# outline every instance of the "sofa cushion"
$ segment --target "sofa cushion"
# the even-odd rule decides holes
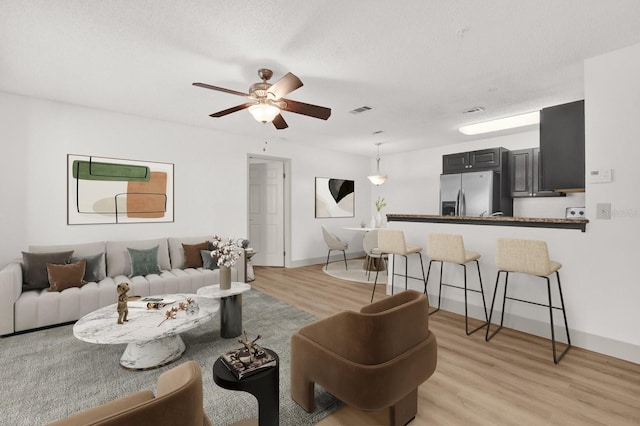
[[[47,269],[47,263],[56,264],[65,264],[69,262],[74,251],[66,251],[64,252],[58,252],[36,253],[22,252],[23,260],[23,290],[42,289],[46,289],[49,285]]]
[[[87,282],[98,282],[106,277],[105,270],[104,260],[105,256],[103,251],[94,255],[82,256],[71,256],[71,263],[76,262],[82,259],[86,260],[85,273],[83,279]]]
[[[50,286],[48,291],[61,291],[73,287],[80,287],[87,283],[83,279],[85,273],[86,259],[82,259],[76,262],[68,264],[57,264],[47,263],[48,278]]]
[[[155,246],[149,249],[139,249],[127,248],[130,257],[131,271],[129,277],[140,276],[144,276],[150,274],[158,274],[161,272],[158,260],[158,250],[159,246]]]
[[[182,244],[186,244],[193,245],[198,244],[204,241],[210,242],[211,236],[196,236],[194,237],[186,237],[178,238],[174,237],[168,238],[168,247],[170,258],[171,265],[171,269],[184,269],[184,250]]]
[[[209,241],[205,241],[198,244],[191,245],[182,243],[183,248],[184,260],[183,268],[195,268],[203,266],[203,259],[200,253],[201,250],[207,250],[209,246]]]
[[[33,245],[29,246],[29,252],[35,253],[54,252],[59,252],[73,250],[73,256],[77,258],[87,257],[90,256],[105,252],[106,246],[104,241],[98,241],[100,242],[58,245]],[[98,276],[103,280],[106,275],[106,264],[104,256],[100,265],[100,272]],[[86,268],[89,269],[89,263]]]
[[[215,269],[219,269],[219,267],[217,263],[218,258],[215,256],[211,256],[211,251],[205,250],[201,250],[200,252],[203,265],[201,266],[205,269],[213,270]]]
[[[107,277],[115,277],[121,275],[127,276],[131,275],[131,266],[128,248],[139,249],[147,249],[158,246],[158,263],[161,270],[170,270],[171,266],[169,256],[167,239],[154,239],[150,240],[116,241],[107,241],[106,246]]]

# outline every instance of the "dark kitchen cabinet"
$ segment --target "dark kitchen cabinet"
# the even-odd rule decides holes
[[[493,148],[489,149],[479,150],[474,151],[451,154],[443,156],[443,174],[447,174],[474,171],[494,170],[500,172],[502,167],[506,162],[507,149],[502,148]]]
[[[511,190],[511,196],[515,198],[520,197],[541,197],[566,196],[564,192],[546,191],[541,189],[540,181],[541,177],[540,173],[541,169],[540,152],[539,148],[526,149],[511,151],[509,154],[509,171]]]
[[[585,185],[585,130],[584,101],[578,101],[542,109],[540,116],[540,152],[542,165],[541,170],[541,187],[546,190],[563,191],[584,191]]]

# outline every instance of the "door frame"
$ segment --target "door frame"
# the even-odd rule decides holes
[[[246,179],[247,183],[246,193],[247,199],[247,209],[246,216],[247,220],[246,227],[246,235],[249,235],[250,197],[250,165],[253,160],[264,160],[282,162],[284,172],[283,191],[283,224],[284,260],[284,267],[287,268],[291,266],[291,159],[282,157],[278,157],[256,154],[247,154],[247,164],[246,171],[247,175]]]

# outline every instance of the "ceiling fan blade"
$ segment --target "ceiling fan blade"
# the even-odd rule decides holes
[[[276,129],[283,129],[288,128],[288,126],[281,114],[278,114],[274,119],[272,122]]]
[[[270,99],[279,99],[285,96],[295,90],[303,86],[302,81],[298,77],[293,74],[289,72],[286,75],[269,87],[267,94]]]
[[[200,87],[204,88],[223,92],[236,95],[245,97],[252,98],[250,94],[237,91],[220,87],[215,86],[203,83],[193,83],[194,86]]]
[[[235,106],[231,108],[224,110],[211,114],[210,113],[210,117],[217,118],[219,118],[232,113],[238,111],[245,109],[254,104],[254,103],[249,102],[251,103],[247,103]]]
[[[291,100],[287,99],[282,100],[286,102],[286,106],[279,107],[283,110],[316,118],[326,120],[330,117],[331,113],[331,109],[324,107]]]

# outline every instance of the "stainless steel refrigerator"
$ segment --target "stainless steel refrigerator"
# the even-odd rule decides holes
[[[509,213],[501,211],[500,182],[500,174],[492,171],[482,171],[478,172],[474,172],[440,175],[440,214],[445,215],[468,216],[487,216],[492,214]]]

